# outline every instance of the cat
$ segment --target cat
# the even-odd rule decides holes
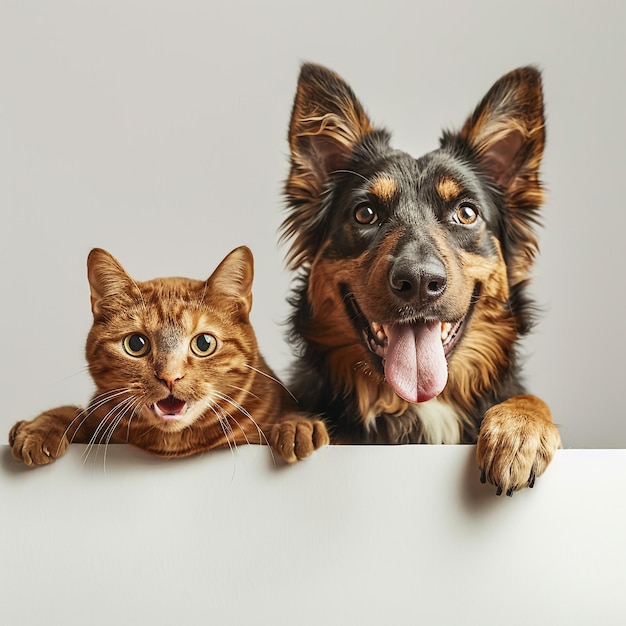
[[[323,422],[298,412],[296,402],[280,383],[259,352],[256,337],[249,318],[252,303],[253,255],[244,245],[228,254],[206,282],[184,278],[159,278],[144,282],[135,281],[109,252],[97,247],[90,252],[87,262],[93,324],[86,341],[86,359],[97,390],[86,408],[64,406],[45,411],[33,420],[17,422],[8,434],[13,456],[28,466],[45,465],[64,454],[71,442],[91,444],[128,443],[160,457],[182,457],[213,449],[249,444],[269,444],[289,463],[303,458],[330,441]]]

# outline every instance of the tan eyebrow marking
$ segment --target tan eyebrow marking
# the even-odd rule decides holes
[[[440,197],[445,201],[449,201],[461,195],[462,187],[458,181],[450,177],[443,177],[437,182],[436,189]]]
[[[398,186],[396,180],[390,176],[380,174],[370,183],[370,191],[382,201],[387,202],[391,201],[396,195]]]

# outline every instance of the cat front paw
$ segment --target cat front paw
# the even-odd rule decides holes
[[[529,395],[519,395],[492,407],[485,414],[480,430],[477,447],[477,460],[481,475],[481,482],[488,482],[497,487],[497,495],[505,493],[510,497],[514,492],[526,487],[534,487],[535,479],[543,473],[551,461],[557,449],[562,447],[560,436],[547,405],[537,397]]]
[[[65,433],[65,428],[60,428],[56,425],[48,425],[47,415],[43,415],[31,421],[18,421],[9,432],[9,443],[11,447],[13,457],[30,467],[49,464],[65,453],[70,443]]]
[[[303,417],[289,417],[274,425],[270,432],[270,443],[273,449],[279,452],[283,459],[289,464],[305,458],[321,447],[329,444],[330,440],[326,426],[322,420]]]

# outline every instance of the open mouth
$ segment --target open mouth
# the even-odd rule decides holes
[[[181,419],[185,414],[187,410],[187,402],[171,395],[166,398],[154,404],[153,407],[155,414],[160,418],[166,421],[176,421]]]
[[[365,343],[373,354],[380,358],[386,381],[399,396],[411,403],[425,402],[439,395],[446,385],[448,374],[447,359],[461,338],[478,295],[479,286],[477,286],[467,312],[461,319],[453,321],[425,320],[415,320],[386,323],[368,320],[353,295],[345,289],[344,300],[348,312],[356,328],[362,333]]]
[[[376,322],[368,322],[364,316],[361,316],[361,322],[365,322],[363,326],[363,332],[368,346],[371,352],[384,359],[386,358],[386,353],[389,342],[390,325],[386,324],[380,324]],[[449,355],[460,338],[462,329],[466,318],[465,317],[455,323],[445,322],[433,322],[429,323],[425,322],[404,322],[393,325],[400,326],[398,325],[416,326],[420,324],[440,324],[441,328],[440,337],[445,356]],[[359,306],[353,298],[351,305],[355,309]]]

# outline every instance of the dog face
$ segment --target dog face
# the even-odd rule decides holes
[[[392,148],[388,132],[373,128],[360,103],[343,80],[325,68],[308,64],[302,68],[290,126],[291,169],[286,188],[289,210],[283,233],[291,239],[290,264],[304,271],[308,314],[301,317],[299,332],[307,343],[325,354],[338,386],[367,398],[386,396],[399,414],[407,403],[422,403],[442,394],[470,412],[477,394],[486,392],[511,364],[514,343],[529,321],[521,288],[526,283],[537,246],[532,230],[542,195],[537,173],[544,143],[541,85],[538,71],[528,67],[508,74],[495,84],[458,133],[445,133],[437,150],[418,158]],[[361,413],[370,412],[369,400],[362,400]]]

